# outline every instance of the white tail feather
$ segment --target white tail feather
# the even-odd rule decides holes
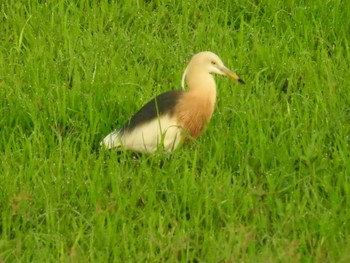
[[[108,149],[120,147],[121,145],[121,137],[119,131],[120,130],[117,130],[109,134],[101,141],[100,145],[103,146]]]

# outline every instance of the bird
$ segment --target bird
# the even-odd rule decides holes
[[[119,129],[115,130],[109,134],[101,141],[100,145],[106,149],[129,150],[135,152],[150,154],[154,153],[158,151],[173,152],[183,142],[189,142],[191,138],[197,138],[204,129],[210,120],[213,114],[216,101],[217,88],[213,74],[225,75],[243,84],[245,83],[238,75],[226,67],[218,55],[209,51],[204,51],[196,54],[192,57],[183,74],[181,84],[183,90],[172,90],[161,94],[152,99],[147,103],[138,111]],[[188,88],[185,91],[185,81]]]

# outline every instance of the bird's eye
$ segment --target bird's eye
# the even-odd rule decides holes
[[[216,62],[215,61],[211,61],[212,66],[213,65],[216,65]]]

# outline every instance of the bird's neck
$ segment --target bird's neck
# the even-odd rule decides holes
[[[188,132],[190,136],[195,137],[199,135],[211,118],[213,114],[216,100],[216,85],[213,77],[209,73],[196,75],[189,71],[186,79],[189,90],[183,94],[182,101],[178,105],[178,116],[179,122],[184,129]]]
[[[189,93],[195,94],[197,98],[207,102],[214,106],[216,101],[216,84],[213,76],[207,72],[203,73],[199,72],[192,72],[192,74],[187,76],[187,84],[189,88]]]

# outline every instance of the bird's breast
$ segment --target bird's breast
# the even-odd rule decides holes
[[[188,93],[183,96],[181,102],[177,105],[176,112],[177,122],[180,124],[187,134],[194,138],[198,137],[205,127],[211,118],[213,114],[215,104],[215,100],[210,97],[206,96],[199,96],[195,94]]]

